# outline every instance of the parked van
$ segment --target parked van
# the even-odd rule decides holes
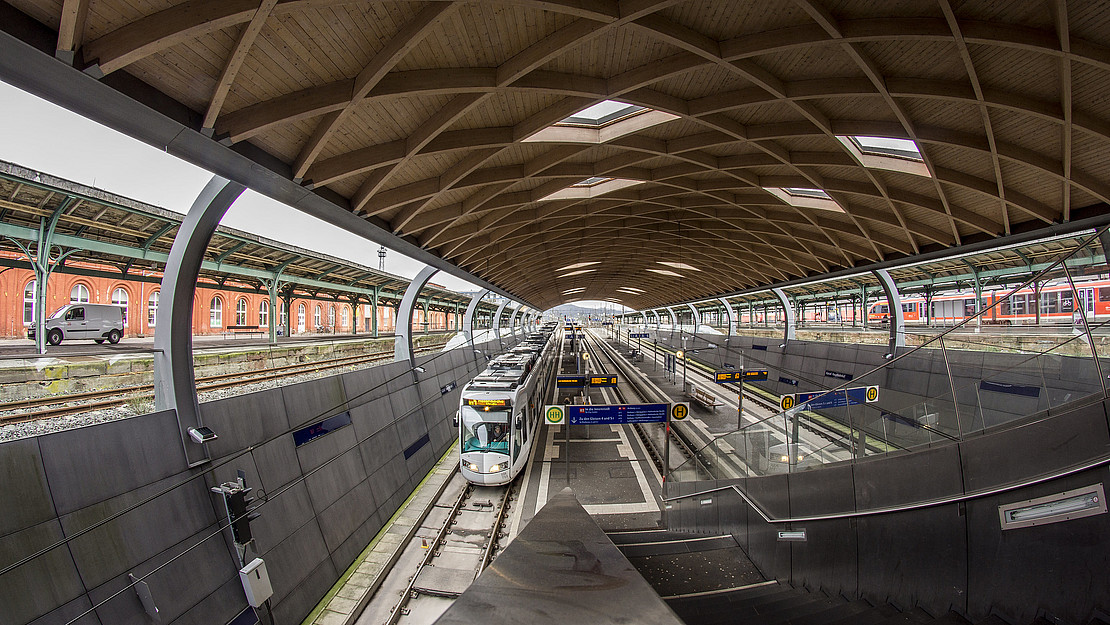
[[[106,340],[112,344],[118,343],[123,335],[123,309],[119,306],[106,304],[72,303],[57,310],[45,321],[46,342],[51,345],[58,345],[62,340],[79,339],[91,339],[100,344]],[[28,338],[35,340],[36,328],[32,325],[28,330]]]

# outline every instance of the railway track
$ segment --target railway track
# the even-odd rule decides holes
[[[32,399],[0,405],[0,425],[10,424],[82,413],[121,406],[137,398],[149,395],[153,390],[153,384],[143,384],[119,388]],[[352,356],[315,363],[298,363],[265,369],[201,377],[196,380],[198,392],[217,390],[322,371],[377,362],[391,358],[393,352],[380,352],[369,355]],[[417,354],[441,348],[442,343],[418,349]],[[1,413],[29,410],[6,415]]]
[[[470,584],[492,561],[500,550],[505,527],[506,514],[515,498],[516,484],[496,487],[478,486],[464,482],[459,494],[445,493],[435,505],[428,519],[437,525],[425,525],[413,540],[423,552],[406,584],[389,610],[385,625],[423,625],[433,622]],[[463,480],[457,471],[452,480]],[[429,529],[435,533],[428,537]]]

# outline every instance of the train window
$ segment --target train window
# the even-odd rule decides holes
[[[1060,313],[1070,313],[1074,311],[1074,296],[1073,292],[1069,290],[1060,293]]]
[[[1110,287],[1100,287],[1098,290],[1098,296],[1100,301],[1110,301]]]
[[[964,299],[964,317],[974,317],[976,314],[975,298]]]
[[[509,412],[504,410],[478,410],[470,406],[463,406],[460,410],[463,432],[462,431],[463,452],[482,451],[496,451],[508,454],[508,440],[507,433],[509,422]]]

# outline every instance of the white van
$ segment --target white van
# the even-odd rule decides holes
[[[79,339],[91,339],[100,344],[106,340],[113,344],[118,343],[123,335],[123,309],[119,306],[106,304],[71,303],[59,309],[45,321],[46,342],[51,345],[58,345],[62,340]],[[28,330],[28,338],[35,339],[36,330],[32,325]]]

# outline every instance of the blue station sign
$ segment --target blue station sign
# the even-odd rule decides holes
[[[665,422],[672,405],[664,402],[657,404],[622,404],[600,405],[573,405],[565,406],[570,425],[623,424]]]
[[[646,339],[650,336],[648,332],[632,332],[629,334],[629,338],[638,339]]]
[[[828,409],[873,402],[877,401],[879,386],[868,386],[843,389],[835,391],[821,391],[791,394],[780,396],[780,408],[785,410],[804,405],[804,409],[813,410]]]

